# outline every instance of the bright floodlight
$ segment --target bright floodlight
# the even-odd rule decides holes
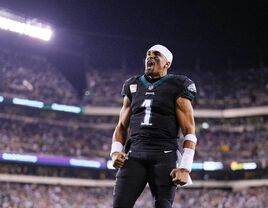
[[[27,22],[23,22],[11,19],[6,17],[0,16],[0,27],[1,29],[9,31],[14,32],[32,37],[40,39],[45,41],[49,41],[50,40],[53,33],[49,26],[43,26],[35,25],[31,23]]]

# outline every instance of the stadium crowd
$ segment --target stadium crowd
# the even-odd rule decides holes
[[[77,94],[73,87],[59,71],[53,66],[44,58],[36,55],[23,54],[3,49],[0,49],[0,94],[5,95],[11,97],[15,97],[38,100],[43,101],[49,103],[53,103],[78,104],[79,102]]]
[[[139,71],[129,71],[117,70],[115,74],[111,69],[110,72],[93,69],[89,67],[85,75],[87,82],[87,86],[85,90],[82,99],[77,98],[79,94],[66,78],[50,63],[45,58],[36,55],[22,54],[7,50],[1,48],[0,53],[0,71],[2,75],[0,78],[0,94],[14,97],[20,97],[39,100],[50,103],[56,102],[66,104],[102,106],[120,106],[122,101],[120,93],[124,81],[135,74],[142,74],[142,69]],[[237,70],[228,69],[224,70],[219,73],[204,69],[181,70],[172,70],[171,73],[187,75],[197,84],[198,94],[194,102],[195,108],[211,108],[218,109],[256,106],[268,104],[268,68],[251,68],[249,69],[235,69]]]
[[[87,157],[94,158],[103,151],[107,152],[110,148],[110,144],[111,132],[109,131],[97,130],[93,128],[82,128],[75,126],[71,127],[61,126],[57,126],[39,123],[27,123],[24,121],[14,121],[3,119],[1,119],[0,134],[1,141],[0,146],[1,152],[24,153],[42,154],[51,155],[66,156]]]
[[[13,119],[3,118],[3,115],[0,115],[0,137],[1,139],[0,148],[2,152],[42,154],[64,156],[72,156],[89,158],[100,157],[108,159],[111,142],[111,136],[113,132],[114,122],[105,124],[100,122],[99,125],[96,120],[94,125],[83,123],[77,123],[76,119],[72,122],[71,120],[65,123],[62,121],[51,121],[47,119],[27,117]],[[197,133],[199,140],[195,157],[195,161],[220,161],[229,162],[234,159],[243,161],[247,160],[252,161],[268,160],[266,152],[268,145],[267,136],[268,138],[268,121],[266,117],[256,117],[258,118],[246,119],[235,119],[231,120],[232,127],[226,127],[224,123],[214,121],[215,125],[211,119],[209,122],[211,126],[209,129],[202,129],[198,119],[197,121],[198,128]],[[94,119],[90,121],[94,124]],[[258,124],[252,122],[258,121]]]
[[[236,160],[251,161],[259,161],[263,159],[267,160],[268,158],[266,152],[268,145],[267,140],[268,134],[267,130],[263,129],[257,133],[254,131],[245,131],[241,133],[236,132],[214,131],[216,132],[208,131],[199,133],[199,140],[198,144],[195,158],[199,161],[226,161],[224,162]]]
[[[106,73],[101,73],[100,71],[96,70],[90,70],[92,71],[86,73],[87,87],[85,91],[84,96],[82,101],[83,105],[102,106],[120,106],[122,102],[122,98],[121,98],[120,94],[124,80],[128,79],[130,75],[128,73],[121,71],[122,72],[113,73],[112,77],[110,74]]]
[[[0,190],[0,202],[3,208],[84,208],[105,208],[112,207],[112,202],[111,198],[112,192],[112,188],[106,187],[78,187],[45,185],[10,183],[1,183]],[[192,207],[209,208],[263,208],[268,207],[267,195],[268,189],[267,187],[258,187],[254,188],[249,188],[238,191],[235,191],[223,189],[210,189],[206,188],[198,189],[178,189],[176,195],[174,203],[174,208],[188,208]],[[152,200],[151,195],[148,189],[146,189],[136,203],[134,208],[152,208]]]
[[[255,69],[226,70],[221,73],[219,73],[208,71],[195,71],[188,75],[187,71],[172,71],[172,73],[178,73],[185,74],[196,82],[198,94],[194,103],[195,108],[211,108],[216,109],[233,108],[257,106],[268,104],[268,68],[259,68]],[[120,97],[120,93],[124,80],[132,76],[130,73],[122,72],[118,72],[111,75],[95,70],[87,73],[87,89],[82,103],[99,106],[115,106],[121,104],[122,100]],[[136,74],[143,73],[141,71]]]

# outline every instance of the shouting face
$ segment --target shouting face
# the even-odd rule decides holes
[[[157,78],[161,77],[166,74],[166,72],[170,64],[165,57],[160,52],[156,51],[148,51],[146,55],[145,64],[145,74],[152,77],[153,78]]]

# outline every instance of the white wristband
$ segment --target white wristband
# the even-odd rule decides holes
[[[193,160],[195,152],[195,150],[188,148],[184,148],[184,151],[182,155],[181,161],[179,165],[179,168],[183,168],[189,171],[190,172],[191,172]]]
[[[112,157],[112,154],[115,152],[122,152],[123,149],[123,145],[119,142],[116,141],[112,143],[111,148],[110,156]]]
[[[196,144],[197,142],[197,137],[193,134],[188,134],[184,137],[184,141],[186,141],[187,140],[192,142]]]

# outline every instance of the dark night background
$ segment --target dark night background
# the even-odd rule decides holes
[[[0,31],[1,44],[7,47],[18,46],[25,50],[30,48],[37,53],[45,54],[57,65],[61,65],[60,69],[64,68],[67,77],[72,77],[74,83],[80,83],[85,61],[92,66],[105,70],[112,68],[120,68],[125,65],[128,70],[138,69],[143,70],[143,60],[146,50],[154,44],[159,43],[165,45],[173,52],[174,60],[172,68],[177,70],[194,68],[196,62],[200,62],[200,67],[207,70],[223,70],[231,63],[233,68],[258,67],[261,59],[263,64],[267,67],[268,49],[268,5],[267,1],[155,1],[139,1],[135,0],[122,1],[116,0],[112,1],[90,0],[79,1],[71,0],[0,0],[0,7],[5,8],[21,16],[40,19],[51,25],[54,31],[54,37],[50,42],[45,43],[27,38]],[[77,78],[73,77],[74,72]]]

